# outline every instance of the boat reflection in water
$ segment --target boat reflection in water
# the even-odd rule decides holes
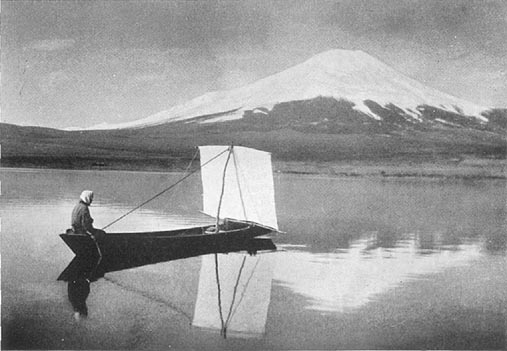
[[[96,271],[98,267],[98,258],[94,259],[90,257],[75,257],[66,269],[57,280],[63,280],[68,282],[68,298],[74,310],[74,317],[78,320],[82,317],[86,317],[88,314],[88,309],[86,304],[86,300],[90,292],[90,283],[97,280]]]
[[[181,248],[177,251],[172,251],[165,248],[148,252],[141,250],[133,255],[131,251],[128,255],[101,255],[92,251],[85,255],[76,255],[56,280],[68,282],[68,298],[74,310],[76,320],[87,316],[88,312],[86,304],[86,300],[90,292],[90,284],[104,277],[106,273],[157,263],[203,255],[203,268],[200,273],[204,283],[211,281],[208,275],[210,268],[206,268],[211,258],[216,257],[220,264],[219,271],[221,275],[221,294],[224,302],[237,309],[241,303],[251,301],[245,297],[245,289],[251,284],[260,284],[259,276],[256,272],[258,266],[265,267],[261,262],[265,262],[265,257],[270,255],[256,255],[260,251],[274,251],[276,247],[270,238],[259,237],[246,240],[230,241],[216,241],[207,245]],[[231,267],[241,258],[235,268],[239,271],[237,278],[238,282],[233,286],[235,293],[228,291],[230,284],[225,281],[231,277],[223,270]],[[215,284],[214,302],[215,310],[218,302],[216,279]],[[230,303],[229,296],[238,295],[236,303]],[[269,286],[270,291],[271,281],[262,285],[264,291]],[[234,261],[228,261],[230,255],[221,255],[228,253],[238,253],[230,256]],[[234,316],[235,312],[226,312],[230,314],[229,321]],[[266,319],[267,305],[265,305],[264,324]],[[199,294],[204,291],[199,283]],[[237,288],[239,283],[243,284],[241,288]],[[260,285],[256,285],[255,291],[259,289]],[[258,318],[255,314],[250,318]],[[195,311],[201,311],[200,307]]]
[[[199,278],[198,292],[192,325],[210,330],[219,330],[224,339],[228,336],[241,337],[259,337],[264,334],[271,294],[271,284],[273,277],[273,264],[276,256],[268,253],[254,256],[248,256],[239,254],[221,255],[208,255],[203,257]]]

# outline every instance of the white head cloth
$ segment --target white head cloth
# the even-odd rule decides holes
[[[85,190],[81,193],[80,197],[81,201],[83,201],[85,204],[90,205],[93,199],[93,192],[89,190]]]

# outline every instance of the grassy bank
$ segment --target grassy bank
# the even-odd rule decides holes
[[[465,159],[438,160],[432,161],[425,160],[419,161],[354,161],[291,161],[273,160],[273,171],[277,173],[321,175],[339,177],[377,177],[381,178],[408,177],[418,177],[452,179],[507,179],[507,160],[469,158]],[[65,158],[59,157],[13,157],[2,159],[1,167],[22,168],[93,170],[116,170],[166,172],[180,172],[187,169],[191,160],[184,158],[91,158],[69,157]],[[194,171],[199,165],[199,160],[194,160],[191,167]]]
[[[275,170],[282,173],[296,173],[319,174],[348,177],[380,177],[384,178],[395,177],[416,177],[470,179],[507,179],[507,160],[466,159],[464,160],[443,160],[432,162],[371,162],[362,161],[340,162],[279,162],[275,163]]]
[[[345,133],[304,132],[287,128],[259,130],[245,130],[240,124],[231,122],[209,126],[178,124],[163,125],[141,129],[79,132],[73,132],[33,127],[23,127],[0,123],[2,138],[2,158],[0,162],[1,167],[149,171],[161,171],[168,172],[185,170],[196,153],[196,145],[241,145],[271,152],[275,172],[321,174],[336,176],[417,177],[452,178],[506,178],[507,142],[503,133],[484,130],[439,128],[426,130],[394,130],[388,133],[377,133],[360,131]],[[194,162],[193,167],[198,167],[198,162]]]

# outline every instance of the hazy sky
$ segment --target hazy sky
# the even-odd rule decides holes
[[[427,1],[360,1],[131,1],[7,1],[1,2],[2,122],[54,127],[89,126],[104,122],[114,123],[140,119],[210,91],[238,87],[295,65],[322,51],[339,48],[363,50],[405,74],[437,89],[485,106],[507,107],[507,1],[467,0]]]

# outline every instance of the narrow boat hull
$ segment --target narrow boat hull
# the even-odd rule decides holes
[[[163,262],[215,253],[225,253],[245,251],[251,254],[255,254],[259,251],[273,251],[277,249],[271,239],[266,237],[254,238],[243,241],[229,242],[222,242],[218,245],[202,245],[198,247],[193,247],[181,250],[175,253],[174,250],[166,250],[159,248],[149,253],[140,254],[133,257],[126,257],[110,255],[101,258],[95,253],[91,256],[75,256],[69,264],[59,276],[57,280],[67,281],[76,279],[80,277],[85,277],[92,281],[94,281],[102,277],[107,273],[127,269]]]
[[[109,233],[105,235],[104,239],[95,243],[88,235],[80,234],[60,234],[61,238],[77,256],[85,256],[92,257],[100,254],[105,258],[110,257],[136,259],[143,261],[148,257],[152,260],[157,259],[156,255],[165,256],[169,255],[175,259],[185,257],[189,252],[195,255],[203,254],[210,251],[221,252],[222,248],[226,248],[235,243],[240,244],[252,238],[272,233],[272,228],[262,226],[255,223],[229,220],[227,228],[216,233],[210,232],[212,226],[205,226],[167,231],[128,233]]]

